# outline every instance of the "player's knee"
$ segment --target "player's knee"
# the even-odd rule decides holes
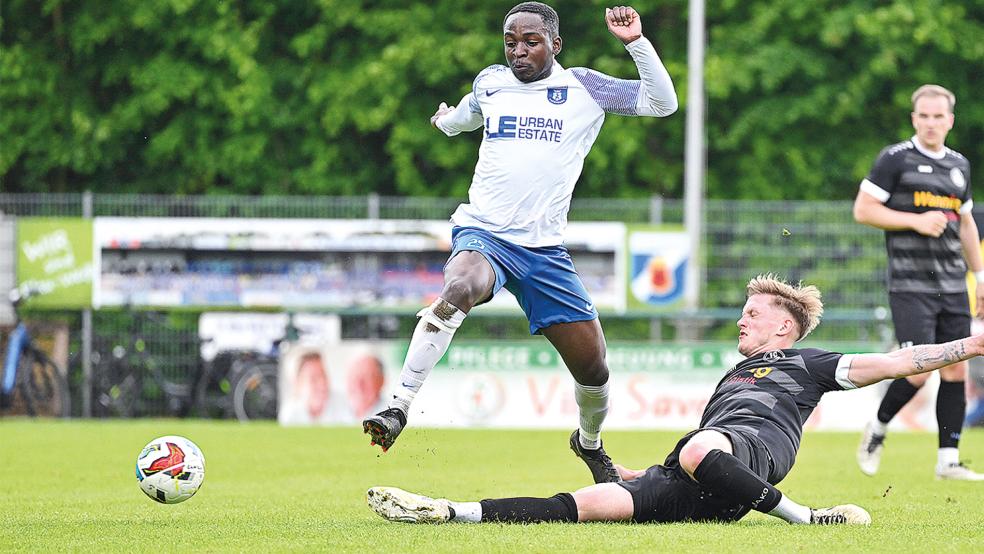
[[[492,294],[492,286],[495,282],[495,274],[489,275],[479,271],[467,271],[445,276],[444,288],[441,292],[441,297],[462,310],[467,312],[480,302]]]
[[[697,468],[711,450],[715,448],[714,446],[702,441],[698,441],[690,440],[681,450],[679,456],[680,465],[689,475],[693,476]]]
[[[603,360],[588,364],[584,364],[578,367],[570,367],[571,374],[579,384],[587,386],[601,386],[608,382],[610,375],[607,365]]]
[[[467,312],[487,294],[474,280],[464,276],[450,279],[446,282],[441,294],[441,298],[458,309]]]
[[[927,382],[931,375],[931,371],[927,373],[924,373],[915,375],[911,375],[905,378],[909,383],[911,385],[916,388],[920,388]],[[941,375],[943,375],[942,371],[947,368],[941,368]]]
[[[941,379],[945,381],[965,381],[966,379],[968,366],[967,362],[959,362],[939,369]]]
[[[730,439],[724,435],[718,432],[709,430],[704,430],[692,437],[682,448],[679,457],[681,467],[689,474],[693,476],[697,468],[712,450],[719,450],[725,453],[731,453],[732,449],[730,443]]]

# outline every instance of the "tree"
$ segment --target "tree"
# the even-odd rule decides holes
[[[0,183],[2,191],[95,191],[206,194],[399,195],[465,197],[481,138],[479,132],[448,139],[430,127],[429,118],[440,101],[458,102],[482,68],[503,61],[500,30],[508,4],[494,5],[476,0],[409,2],[401,0],[246,0],[221,2],[116,0],[85,2],[9,0],[0,4]],[[938,82],[958,94],[957,123],[950,142],[977,166],[984,162],[984,104],[974,101],[976,75],[984,74],[984,0],[942,4],[936,0],[866,1],[724,0],[709,3],[707,72],[708,196],[721,198],[850,199],[875,155],[884,144],[910,136],[908,94],[922,82]],[[575,195],[582,197],[681,197],[686,73],[687,0],[643,0],[633,3],[676,84],[682,111],[664,120],[610,116],[588,158]],[[557,1],[565,47],[558,60],[565,66],[588,66],[622,78],[636,75],[631,59],[602,23],[605,2]]]

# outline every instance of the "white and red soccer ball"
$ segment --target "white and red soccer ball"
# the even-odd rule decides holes
[[[142,449],[136,461],[136,477],[142,491],[155,501],[166,504],[180,503],[192,497],[199,489],[203,483],[205,471],[205,459],[201,451],[192,441],[180,436],[164,436],[153,440]]]

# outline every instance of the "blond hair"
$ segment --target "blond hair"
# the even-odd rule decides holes
[[[948,101],[949,108],[952,114],[956,101],[955,95],[949,90],[939,85],[931,84],[925,84],[916,89],[911,96],[912,105],[915,110],[915,105],[918,99],[924,96],[935,97],[944,96]]]
[[[781,307],[791,314],[798,325],[799,333],[797,340],[801,340],[816,328],[820,321],[823,311],[823,306],[819,289],[812,285],[803,286],[801,282],[794,286],[774,274],[770,273],[757,276],[750,280],[746,288],[746,297],[750,297],[756,294],[765,294],[773,296],[775,305]]]

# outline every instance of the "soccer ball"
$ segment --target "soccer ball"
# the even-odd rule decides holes
[[[153,440],[142,449],[136,461],[136,477],[142,491],[155,501],[166,504],[180,503],[192,497],[202,485],[205,472],[205,459],[201,451],[192,441],[180,436],[164,436]]]

